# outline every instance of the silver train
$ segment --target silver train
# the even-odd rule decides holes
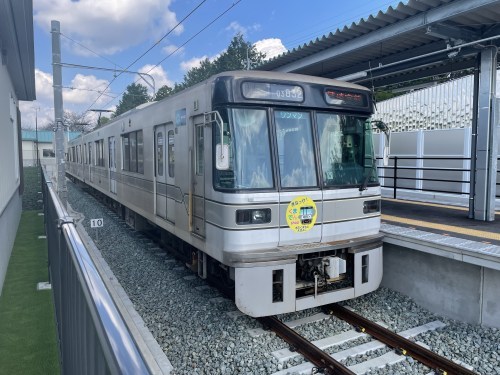
[[[382,237],[380,233],[380,185],[377,178],[370,119],[373,109],[371,93],[364,87],[329,79],[274,72],[243,71],[222,73],[162,101],[144,104],[117,117],[103,127],[68,142],[66,171],[69,177],[84,183],[110,200],[131,226],[140,230],[153,227],[160,231],[163,245],[176,251],[199,276],[223,282],[234,294],[236,305],[244,313],[255,317],[291,312],[357,297],[377,289],[382,279]]]

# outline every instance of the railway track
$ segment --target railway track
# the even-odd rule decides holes
[[[291,348],[274,352],[275,357],[283,362],[299,354],[309,361],[296,366],[278,372],[272,375],[324,373],[328,375],[335,374],[363,374],[373,367],[382,367],[402,361],[408,356],[432,369],[431,374],[456,375],[478,375],[474,371],[435,353],[423,346],[408,339],[424,332],[444,327],[444,323],[436,321],[404,331],[398,334],[391,331],[382,325],[369,320],[354,312],[337,304],[326,306],[330,316],[334,316],[345,321],[355,328],[351,331],[345,332],[336,336],[312,342],[298,334],[295,330],[299,324],[292,322],[285,323],[274,317],[257,318],[263,326],[273,331],[288,344]],[[355,356],[379,349],[386,346],[394,350],[367,362],[352,366],[347,366],[340,362],[350,356]],[[372,336],[375,340],[331,355],[323,350],[367,335]],[[317,320],[325,319],[322,314],[318,314]],[[301,323],[309,323],[313,320]]]
[[[378,340],[402,354],[409,356],[429,367],[439,374],[476,375],[474,371],[468,369],[410,340],[387,329],[376,323],[365,318],[360,315],[337,304],[327,306],[331,314],[355,326],[362,331],[367,333]]]

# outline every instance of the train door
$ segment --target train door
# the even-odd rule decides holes
[[[155,211],[157,216],[166,219],[167,215],[167,197],[166,164],[166,125],[160,125],[155,128],[155,166],[156,170],[155,177],[156,178],[155,185],[155,201],[156,207]]]
[[[167,201],[167,220],[175,224],[175,198],[179,191],[175,184],[175,136],[174,125],[171,123],[166,125],[166,137],[167,142],[166,147],[166,172],[167,194],[166,203]]]
[[[193,121],[194,125],[194,135],[193,160],[192,165],[193,169],[192,174],[192,180],[193,184],[192,188],[193,192],[192,202],[193,206],[192,211],[192,232],[203,237],[205,236],[205,179],[204,175],[205,171],[204,155],[205,149],[204,122],[204,115],[194,117]]]
[[[110,192],[116,194],[116,150],[115,137],[113,136],[108,138],[109,154],[109,170]]]

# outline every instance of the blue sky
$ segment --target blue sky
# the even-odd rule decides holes
[[[50,20],[60,20],[61,26],[62,63],[67,63],[116,69],[125,68],[151,47],[156,46],[127,70],[148,73],[154,77],[156,89],[165,84],[172,85],[176,82],[181,82],[185,73],[203,58],[213,59],[224,50],[236,33],[241,32],[246,40],[255,44],[257,49],[267,53],[270,57],[308,42],[380,11],[385,11],[388,7],[397,5],[399,1],[381,0],[353,0],[349,1],[329,0],[287,0],[116,0],[33,0],[37,101],[21,103],[24,127],[34,127],[36,107],[38,110],[38,124],[42,126],[53,119],[52,66]],[[114,80],[114,72],[71,68],[63,68],[63,98],[65,110],[80,113],[92,108],[103,109],[114,109],[127,85],[138,80],[137,74],[123,74]],[[186,44],[188,40],[222,14],[220,18]],[[103,94],[98,93],[110,85]],[[160,66],[150,70],[161,61]],[[174,27],[187,16],[185,21]]]

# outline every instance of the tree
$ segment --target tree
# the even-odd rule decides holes
[[[190,69],[185,75],[182,83],[174,87],[173,93],[177,92],[183,89],[194,85],[202,81],[207,79],[216,74],[227,71],[246,69],[248,64],[249,68],[259,65],[265,57],[265,54],[258,52],[256,48],[251,43],[244,40],[242,34],[238,33],[231,41],[226,51],[225,51],[213,61],[206,59],[200,62],[200,66]]]
[[[120,100],[118,105],[113,115],[115,117],[131,109],[136,107],[141,104],[148,102],[150,99],[146,87],[140,84],[134,83],[128,85],[125,92]]]
[[[217,73],[227,71],[245,69],[247,68],[247,63],[249,68],[259,65],[265,57],[265,54],[257,51],[255,47],[251,43],[244,40],[242,34],[238,33],[232,40],[226,51],[221,54],[214,62],[215,66],[215,70]],[[248,61],[247,58],[247,52],[248,54]]]
[[[102,126],[103,126],[109,122],[110,120],[110,118],[105,116],[102,116],[100,120],[101,127]]]
[[[173,89],[167,85],[164,85],[157,91],[155,96],[153,100],[158,101],[172,95],[173,91]]]
[[[69,131],[80,132],[84,132],[89,131],[93,129],[94,125],[89,117],[89,112],[80,113],[76,113],[71,111],[65,110],[63,114],[63,121],[65,128],[65,130]],[[56,127],[55,120],[37,128],[43,130],[52,130]]]

